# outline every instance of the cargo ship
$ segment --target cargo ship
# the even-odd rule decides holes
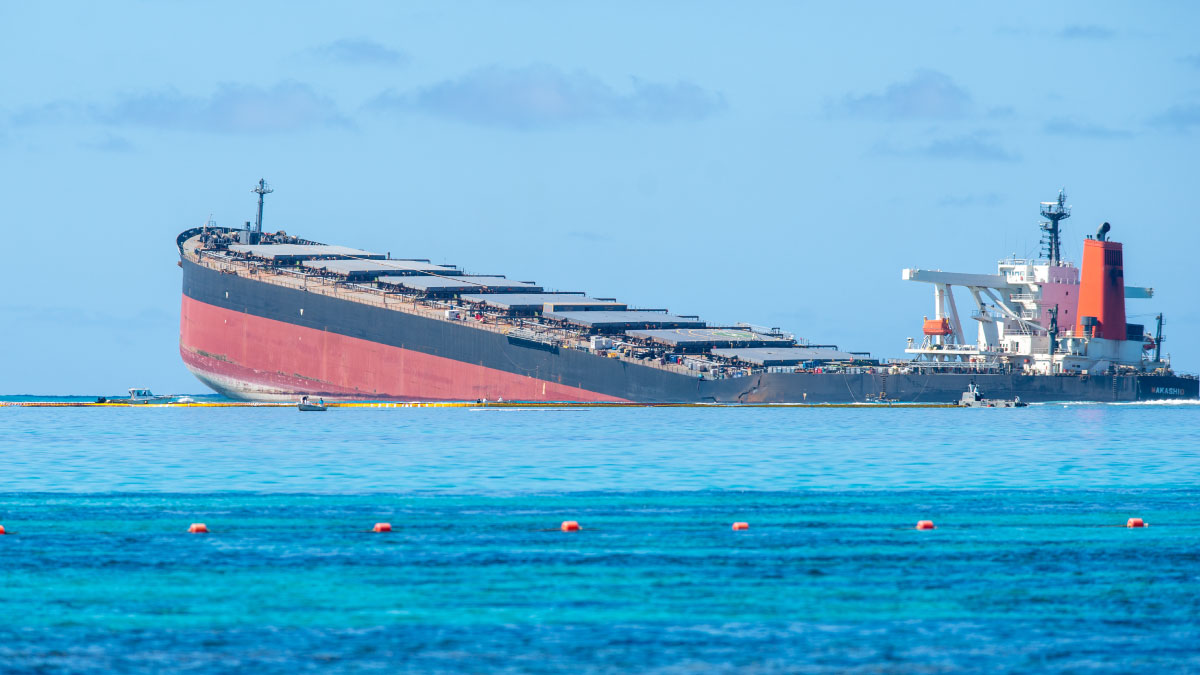
[[[1197,378],[1175,373],[1164,353],[1161,314],[1153,335],[1142,325],[1126,322],[1125,298],[1152,298],[1153,289],[1125,286],[1121,244],[1109,239],[1109,224],[1085,240],[1081,267],[1061,259],[1059,223],[1070,215],[1063,196],[1042,205],[1044,248],[1041,258],[1001,260],[996,275],[905,269],[901,279],[934,286],[934,317],[923,319],[921,338],[908,338],[905,358],[888,360],[829,344],[813,344],[781,329],[748,324],[710,325],[700,318],[493,274],[473,274],[457,266],[310,240],[281,231],[263,231],[263,203],[272,188],[263,179],[256,185],[257,217],[240,228],[220,227],[210,220],[177,236],[182,278],[180,353],[187,368],[207,386],[235,400],[293,400],[305,395],[337,400],[440,401],[544,401],[634,403],[759,403],[953,402],[974,385],[989,397],[1026,401],[1124,401],[1197,398]],[[977,306],[970,316],[977,338],[972,342],[955,304],[954,287],[967,290]]]

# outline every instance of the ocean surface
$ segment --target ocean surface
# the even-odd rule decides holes
[[[431,408],[337,409],[314,415],[287,408],[0,408],[0,576],[0,672],[365,672],[1200,672],[1200,405],[1186,404],[1038,405],[1023,409],[777,408]],[[563,520],[579,521],[580,532],[559,531]],[[1125,528],[1130,517],[1144,518],[1150,528]],[[392,533],[370,532],[376,522],[392,523]],[[186,533],[197,522],[207,523],[210,534]],[[937,530],[914,530],[921,519],[934,520]]]

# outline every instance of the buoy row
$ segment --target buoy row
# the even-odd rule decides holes
[[[578,521],[570,520],[561,522],[560,530],[564,532],[576,532],[582,529]],[[393,529],[391,523],[382,522],[373,524],[372,532],[379,533],[391,533]],[[1143,519],[1134,517],[1127,520],[1126,527],[1131,528],[1144,528],[1150,526]],[[192,523],[188,529],[188,533],[210,533],[205,523]],[[932,520],[920,520],[916,525],[915,530],[932,530],[936,529]],[[740,521],[732,524],[732,531],[743,531],[749,529],[749,523]],[[4,526],[0,524],[0,535],[7,534]]]

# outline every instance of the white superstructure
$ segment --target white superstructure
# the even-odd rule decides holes
[[[1124,323],[1124,299],[1153,298],[1152,288],[1124,286],[1119,311],[1112,313],[1120,328],[1107,327],[1108,335],[1100,337],[1096,316],[1079,317],[1079,311],[1095,312],[1091,300],[1080,310],[1080,297],[1090,293],[1081,281],[1081,269],[1059,257],[1058,222],[1070,216],[1061,192],[1057,202],[1043,203],[1042,213],[1050,220],[1041,227],[1047,233],[1042,259],[1009,258],[998,262],[997,274],[974,274],[912,268],[902,270],[902,280],[932,284],[934,288],[934,319],[926,318],[921,343],[910,337],[905,352],[914,355],[916,366],[956,365],[987,369],[1000,369],[1043,374],[1104,372],[1113,368],[1151,371],[1169,366],[1161,357],[1154,338],[1144,334],[1144,326]],[[1111,273],[1113,283],[1124,284],[1119,244],[1104,241],[1107,225],[1090,242],[1117,254],[1093,265],[1109,265],[1095,274]],[[974,339],[969,338],[970,327],[962,322],[954,297],[954,287],[966,288],[975,304],[969,318],[974,322]],[[1102,292],[1093,280],[1090,297]]]

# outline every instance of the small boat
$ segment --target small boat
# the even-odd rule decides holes
[[[133,405],[158,404],[164,404],[172,402],[176,397],[172,395],[162,396],[153,394],[151,390],[147,388],[129,388],[129,398],[119,397],[101,397],[97,399],[97,403],[109,403]]]
[[[970,383],[967,391],[963,393],[956,405],[960,407],[1014,408],[1021,407],[1027,407],[1027,403],[1020,401],[1019,396],[1012,399],[987,399],[983,397],[976,384]]]
[[[318,403],[310,403],[309,398],[305,395],[298,404],[298,411],[324,411],[327,409],[322,399],[318,399]]]

